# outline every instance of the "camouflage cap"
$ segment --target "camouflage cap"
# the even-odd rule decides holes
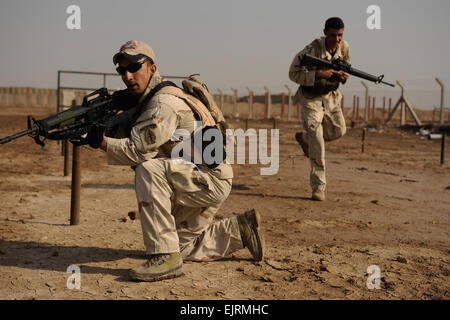
[[[114,55],[113,59],[113,63],[116,64],[119,62],[119,57],[123,57],[132,62],[137,62],[141,58],[140,55],[144,55],[150,58],[155,62],[155,55],[152,48],[147,44],[141,41],[134,40],[130,40],[121,46],[119,52]]]

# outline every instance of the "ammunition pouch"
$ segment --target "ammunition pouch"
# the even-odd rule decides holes
[[[337,90],[339,86],[339,82],[334,76],[329,79],[316,79],[314,82],[314,86],[301,86],[303,94],[304,93],[305,93],[310,96],[318,96],[328,94],[329,92]]]

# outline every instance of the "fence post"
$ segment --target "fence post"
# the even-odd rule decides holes
[[[219,97],[220,109],[223,113],[224,112],[223,109],[223,92],[219,89],[216,90],[219,92]]]
[[[369,118],[368,117],[369,110],[368,110],[370,102],[369,101],[369,90],[367,84],[365,82],[361,81],[361,84],[364,86],[365,90],[365,103],[364,116],[364,120],[367,122]]]
[[[268,87],[264,86],[264,88],[266,91],[266,111],[266,119],[269,119],[271,116],[271,96],[270,91]]]
[[[292,93],[290,87],[287,85],[285,85],[285,87],[288,91],[288,103],[287,120],[289,121],[291,117],[292,97]]]
[[[233,117],[236,118],[240,115],[238,114],[237,109],[237,89],[231,88],[230,88],[233,92],[234,93],[233,96],[234,103],[233,112]]]
[[[375,118],[375,111],[376,107],[375,109],[375,103],[376,99],[377,98],[373,97],[372,104],[372,120],[375,120],[376,116]]]
[[[436,78],[436,80],[441,87],[441,92],[440,109],[440,125],[444,125],[444,95],[445,91],[444,84],[439,80],[441,79]]]
[[[353,106],[352,117],[352,121],[356,121],[356,97],[354,94],[353,99]]]
[[[253,109],[254,111],[253,102],[253,91],[248,87],[245,88],[249,91],[248,106],[248,118],[251,119],[253,118]]]
[[[359,95],[357,98],[357,102],[356,117],[356,121],[359,122],[359,107],[360,109],[359,104],[360,104],[359,101]]]

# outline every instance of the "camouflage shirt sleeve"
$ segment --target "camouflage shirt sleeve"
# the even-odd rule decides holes
[[[309,68],[305,67],[300,64],[300,59],[306,54],[314,55],[313,42],[307,46],[295,56],[291,64],[289,71],[289,78],[294,82],[300,85],[309,86],[313,86],[315,79],[315,67]]]
[[[179,122],[179,118],[170,104],[170,96],[162,94],[154,97],[138,118],[131,130],[130,138],[117,139],[111,138],[107,138],[107,158],[108,164],[119,165],[137,165],[156,156],[159,152],[158,148],[170,139],[178,126]]]

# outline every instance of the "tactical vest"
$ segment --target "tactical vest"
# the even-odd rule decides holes
[[[207,130],[214,129],[218,129],[222,136],[223,157],[222,162],[226,159],[226,154],[225,147],[227,138],[226,129],[230,128],[225,119],[221,111],[215,102],[213,97],[209,92],[205,84],[192,77],[182,82],[183,89],[176,86],[174,84],[164,85],[160,88],[154,87],[155,92],[154,92],[152,97],[162,94],[167,94],[175,96],[181,99],[187,104],[202,123],[202,136]],[[180,142],[169,140],[158,148],[166,157],[170,157],[172,153],[172,149]],[[220,163],[206,164],[210,168],[216,168]],[[191,155],[197,152],[192,144]],[[194,141],[193,136],[198,133],[194,131],[191,135],[192,142]],[[203,143],[201,152],[203,156],[203,149],[207,146]]]
[[[303,92],[311,96],[318,96],[322,95],[327,94],[332,91],[338,90],[340,84],[339,79],[334,76],[329,79],[315,79],[313,86],[301,86]],[[312,44],[313,48],[314,56],[320,57],[321,52],[322,48],[319,41],[325,37],[320,37],[315,39]],[[341,56],[344,57],[345,53],[344,45],[341,45]]]

